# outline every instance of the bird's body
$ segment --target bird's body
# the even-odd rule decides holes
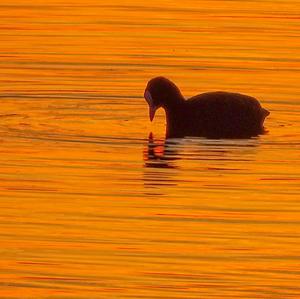
[[[266,109],[262,108],[258,100],[252,97],[243,94],[226,92],[220,91],[203,93],[186,100],[184,98],[175,84],[163,77],[158,77],[149,81],[145,93],[145,97],[148,102],[150,109],[150,119],[152,120],[155,112],[159,107],[163,107],[166,112],[167,127],[166,134],[168,138],[174,137],[195,136],[202,136],[210,138],[247,138],[264,133],[263,123],[265,118],[269,113]]]
[[[263,133],[263,122],[268,113],[259,103],[255,98],[241,94],[225,92],[208,92],[196,96],[184,101],[179,105],[177,105],[166,111],[167,117],[167,137],[202,136],[214,138],[224,138],[249,137]]]

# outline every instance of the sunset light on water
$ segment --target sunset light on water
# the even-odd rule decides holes
[[[0,298],[208,298],[275,299],[300,298],[300,232],[300,159],[299,155],[300,139],[300,30],[299,1],[228,1],[224,0],[198,1],[129,1],[113,0],[108,2],[92,0],[46,1],[13,0],[1,4],[0,89],[1,170],[0,177]],[[257,98],[265,109],[271,112],[265,122],[266,134],[246,139],[212,139],[193,137],[165,139],[166,120],[163,109],[157,110],[153,123],[149,121],[148,106],[143,96],[148,81],[155,76],[164,76],[175,82],[187,98],[208,91],[240,92]]]

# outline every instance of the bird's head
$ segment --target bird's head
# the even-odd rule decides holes
[[[149,117],[151,122],[155,115],[156,110],[161,107],[165,108],[165,109],[169,107],[177,102],[182,100],[182,96],[180,91],[176,85],[168,79],[164,77],[155,77],[149,81],[146,88],[144,93],[144,97],[149,105]]]

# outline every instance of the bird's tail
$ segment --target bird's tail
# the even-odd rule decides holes
[[[262,109],[264,117],[268,117],[266,116],[270,115],[270,112],[267,110],[263,108]]]
[[[262,109],[262,115],[260,123],[260,127],[263,129],[264,133],[265,131],[263,124],[265,120],[265,119],[269,114],[270,116],[270,112],[267,110],[263,108]]]

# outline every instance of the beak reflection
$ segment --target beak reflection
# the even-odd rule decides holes
[[[176,147],[176,143],[166,140],[159,140],[155,141],[152,133],[150,133],[147,146],[144,151],[144,155],[145,167],[154,168],[175,168],[179,167],[173,162],[180,159],[177,152]]]

